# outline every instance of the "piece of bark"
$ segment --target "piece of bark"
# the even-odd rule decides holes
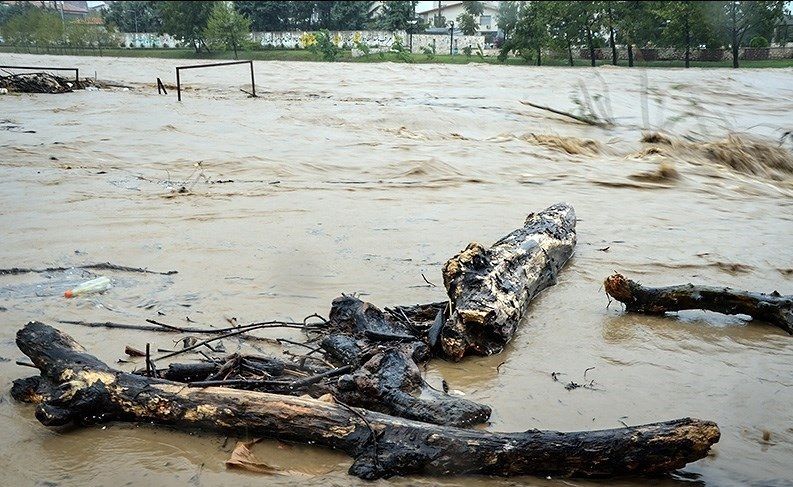
[[[628,474],[655,474],[680,468],[707,455],[711,445],[719,440],[719,430],[715,423],[690,418],[618,429],[569,433],[533,430],[516,433],[498,433],[433,425],[307,398],[214,387],[197,389],[161,379],[145,377],[114,370],[86,352],[71,337],[42,323],[32,321],[17,333],[17,345],[40,370],[42,377],[58,388],[60,394],[36,406],[36,417],[45,425],[85,424],[115,420],[159,423],[187,429],[198,428],[236,434],[242,431],[249,435],[320,445],[344,451],[355,458],[349,473],[368,479],[419,473],[439,475],[465,474],[514,475],[537,474],[545,475],[603,477]]]
[[[499,353],[511,339],[531,300],[546,287],[555,284],[558,272],[572,255],[576,241],[576,217],[572,206],[560,202],[541,212],[529,214],[522,227],[505,236],[488,249],[474,242],[446,263],[443,270],[444,284],[451,302],[451,313],[442,328],[440,343],[445,358],[458,361],[467,354],[488,355]]]
[[[658,315],[666,312],[693,309],[699,309],[728,314],[744,314],[769,323],[793,335],[793,296],[783,296],[776,292],[768,294],[731,289],[727,287],[697,286],[691,284],[663,287],[646,287],[619,274],[615,274],[604,280],[604,286],[607,293],[615,299],[625,304],[626,311]]]

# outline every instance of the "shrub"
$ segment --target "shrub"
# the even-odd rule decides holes
[[[324,61],[334,61],[339,57],[341,50],[334,41],[327,29],[324,29],[316,34],[314,43],[310,45],[309,49],[315,54],[319,53]]]
[[[404,45],[401,37],[397,35],[394,35],[394,40],[391,47],[391,51],[396,52],[397,58],[407,63],[412,63],[413,61],[411,54],[407,48]]]
[[[761,36],[758,36],[754,37],[750,40],[749,45],[752,48],[768,48],[770,44],[768,40],[765,37]]]
[[[427,59],[428,60],[432,60],[435,58],[436,50],[436,44],[434,39],[433,42],[431,46],[424,46],[421,48],[422,52],[426,55]]]

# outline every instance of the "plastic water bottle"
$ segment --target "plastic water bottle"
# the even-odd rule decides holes
[[[71,298],[83,295],[103,292],[111,287],[111,282],[109,278],[104,276],[83,283],[70,290],[68,290],[63,294],[67,298]]]

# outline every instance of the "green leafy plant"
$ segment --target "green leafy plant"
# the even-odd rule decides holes
[[[391,51],[395,52],[398,59],[404,62],[408,63],[412,63],[413,59],[411,54],[409,50],[404,46],[401,36],[394,35],[394,40],[391,47]]]
[[[483,49],[481,44],[478,44],[477,47],[477,53],[476,51],[477,56],[480,60],[484,61],[484,54]]]
[[[469,44],[468,46],[466,46],[462,49],[464,54],[467,57],[465,58],[470,58],[472,54],[472,48]]]
[[[421,47],[422,52],[426,55],[427,60],[432,60],[435,58],[436,52],[436,44],[434,39],[433,38],[433,43],[429,46],[425,46]]]
[[[327,29],[323,29],[317,33],[315,37],[316,41],[315,43],[308,46],[310,51],[321,56],[323,60],[331,62],[337,60],[342,51],[337,45]]]

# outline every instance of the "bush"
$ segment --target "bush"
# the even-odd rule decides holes
[[[761,36],[758,36],[754,37],[750,40],[749,45],[752,48],[768,48],[770,44],[768,40],[765,37]]]
[[[464,47],[463,50],[464,55],[468,58],[470,58],[472,54],[472,48],[470,45]]]
[[[314,43],[309,45],[309,49],[314,53],[319,53],[324,61],[334,61],[339,57],[341,50],[331,37],[330,33],[326,28],[316,34]]]
[[[436,50],[436,44],[434,40],[431,46],[424,46],[421,48],[422,52],[426,55],[427,59],[428,60],[432,60],[435,58]]]
[[[397,54],[397,58],[407,63],[412,63],[413,59],[410,52],[404,45],[401,37],[397,35],[394,35],[394,40],[392,45],[391,50]]]

